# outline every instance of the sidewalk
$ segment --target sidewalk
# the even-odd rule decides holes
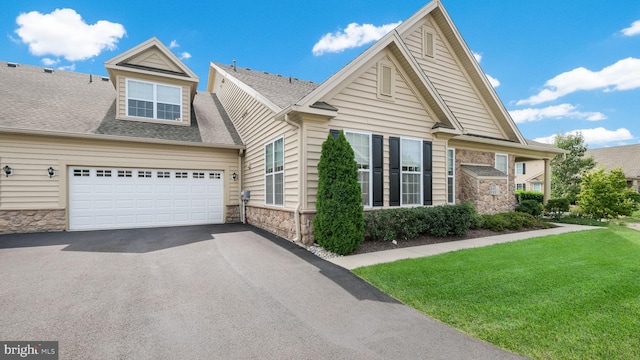
[[[488,237],[463,240],[427,245],[374,252],[340,257],[328,259],[328,261],[347,269],[351,270],[360,267],[383,263],[391,262],[403,259],[416,258],[435,255],[464,249],[480,247],[543,236],[561,234],[579,231],[597,229],[602,227],[565,224],[556,224],[556,228],[513,233]]]

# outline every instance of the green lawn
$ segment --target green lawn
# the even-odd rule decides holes
[[[407,260],[356,269],[355,273],[402,302],[474,336],[516,353],[536,359],[640,359],[640,232],[619,226],[613,226],[603,229],[553,236],[455,252],[427,258]]]

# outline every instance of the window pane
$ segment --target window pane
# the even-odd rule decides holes
[[[496,168],[506,174],[508,174],[507,163],[507,156],[505,155],[499,154],[501,155],[496,155],[495,159],[496,163]]]
[[[361,186],[362,196],[362,202],[363,206],[368,206],[370,205],[369,201],[370,185],[369,178],[370,172],[365,170],[361,170],[358,174],[358,180]]]
[[[277,205],[283,205],[284,192],[284,188],[283,173],[278,173],[274,175],[275,177],[275,182],[274,186],[275,196],[274,204]]]
[[[158,119],[177,120],[181,118],[180,107],[179,105],[174,105],[158,103],[157,116]]]
[[[413,169],[408,171],[420,171],[421,161],[421,150],[420,148],[421,142],[416,140],[412,140],[402,139],[401,148],[402,146],[402,168],[411,168]]]
[[[283,139],[280,139],[274,142],[274,161],[275,171],[281,171],[283,170],[284,158],[283,143]]]
[[[274,198],[273,175],[267,175],[266,178],[266,183],[265,188],[266,186],[265,202],[268,204],[273,204],[274,202]]]
[[[420,180],[421,174],[408,174],[404,173],[402,176],[402,205],[420,205]]]
[[[265,171],[268,175],[268,173],[272,173],[274,171],[273,162],[273,143],[271,143],[265,146]]]
[[[128,97],[131,98],[141,100],[153,101],[153,84],[129,80],[128,83]]]
[[[447,186],[447,191],[448,203],[452,204],[455,202],[454,195],[454,178],[449,176]]]
[[[355,154],[355,159],[359,169],[370,169],[370,137],[368,134],[364,134],[346,133],[345,135]]]
[[[164,103],[176,105],[180,105],[181,101],[180,102],[181,90],[179,87],[157,85],[157,101],[160,103]]]
[[[453,176],[454,174],[454,153],[453,149],[448,149],[447,152],[447,173],[449,176]]]
[[[128,102],[128,116],[144,117],[149,118],[153,118],[153,103],[151,102],[129,99]]]

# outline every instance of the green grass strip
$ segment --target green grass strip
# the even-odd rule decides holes
[[[426,258],[407,260],[356,269],[355,273],[400,301],[469,334],[519,354],[536,359],[640,359],[640,232],[618,226],[603,229],[553,236],[455,252]]]

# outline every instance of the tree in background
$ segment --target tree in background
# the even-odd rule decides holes
[[[581,186],[581,191],[577,196],[579,205],[582,211],[587,214],[596,219],[607,219],[616,218],[621,215],[630,215],[637,209],[639,204],[635,200],[635,191],[627,186],[626,177],[620,168],[614,169],[608,173],[601,167],[594,171],[583,175]]]
[[[594,168],[595,162],[592,157],[585,158],[584,155],[587,150],[582,133],[573,134],[567,133],[556,135],[554,143],[556,147],[570,151],[564,156],[560,154],[554,157],[551,162],[551,172],[552,170],[551,183],[551,198],[566,198],[572,203],[576,202],[576,197],[580,190],[581,179],[584,173]]]
[[[314,236],[317,243],[325,249],[341,255],[345,255],[355,251],[364,239],[364,218],[361,191],[361,187],[358,181],[358,171],[354,153],[341,130],[336,140],[331,134],[323,144],[318,169],[319,178],[316,205],[316,215],[314,219]]]

